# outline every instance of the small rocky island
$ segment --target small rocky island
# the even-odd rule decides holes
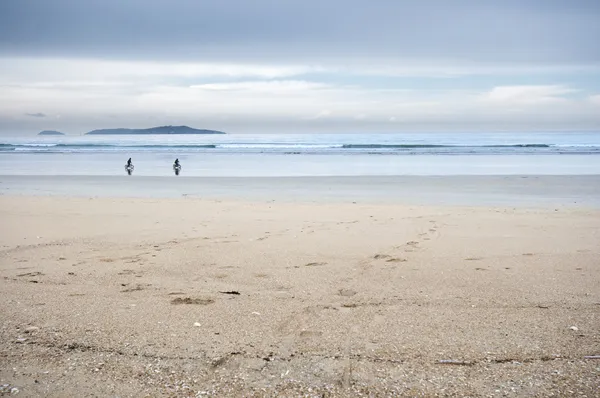
[[[120,128],[112,129],[101,129],[90,131],[84,135],[173,135],[196,134],[225,134],[224,132],[213,130],[201,129],[197,129],[186,126],[162,126],[153,128],[141,129]]]
[[[65,135],[65,134],[58,131],[52,130],[44,130],[37,134],[41,136],[50,135],[55,135],[53,136],[60,135]]]

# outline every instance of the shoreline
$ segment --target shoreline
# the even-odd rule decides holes
[[[154,177],[134,176],[0,176],[0,195],[10,196],[117,197],[142,198],[172,198],[183,197],[222,200],[233,200],[305,202],[340,202],[392,203],[416,205],[501,206],[549,207],[556,206],[600,208],[600,175],[545,176],[533,175],[479,176],[393,176],[273,177]]]

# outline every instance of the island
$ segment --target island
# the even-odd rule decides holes
[[[50,130],[44,130],[37,134],[40,135],[65,135],[65,134],[58,131]]]
[[[195,134],[225,134],[224,132],[213,130],[201,129],[197,129],[186,126],[162,126],[158,127],[155,127],[143,129],[118,128],[114,129],[99,129],[88,132],[84,135],[172,135]]]

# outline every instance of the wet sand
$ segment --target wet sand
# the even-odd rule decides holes
[[[103,198],[7,195],[0,197],[0,293],[2,297],[0,339],[0,384],[19,389],[19,396],[361,396],[596,396],[600,382],[600,361],[586,358],[600,353],[600,209],[572,207],[429,206],[372,201],[296,200],[165,198]]]
[[[513,206],[544,207],[553,206],[600,207],[600,175],[570,175],[552,176],[548,175],[462,176],[372,176],[286,177],[189,177],[185,175],[164,177],[137,176],[10,176],[0,176],[0,194],[14,196],[14,195],[147,198],[172,198],[191,197],[208,199],[299,202],[368,203],[396,203],[418,205]]]

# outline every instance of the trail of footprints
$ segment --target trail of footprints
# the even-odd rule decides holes
[[[307,314],[311,315],[308,319],[314,318],[319,311],[335,311],[350,310],[361,307],[389,305],[397,302],[397,296],[370,299],[360,298],[359,291],[348,286],[338,289],[336,296],[340,297],[340,302],[317,306],[307,307],[300,313],[292,314],[279,325],[279,332],[283,335],[282,348],[293,349],[297,341],[320,336],[321,332],[313,330],[307,322]],[[403,263],[409,261],[406,255],[423,249],[422,244],[432,239],[439,237],[438,226],[435,220],[431,220],[426,232],[419,234],[417,240],[411,240],[401,245],[393,247],[392,253],[377,253],[360,262],[361,267],[360,274],[374,266],[383,264],[392,265]],[[324,266],[326,262],[312,262],[303,265],[307,267]],[[362,278],[346,278],[345,282],[355,282]],[[293,268],[300,268],[299,264]]]
[[[419,233],[417,238],[414,240],[410,240],[400,245],[393,247],[394,251],[400,251],[401,255],[394,254],[380,253],[373,255],[372,260],[384,261],[386,263],[401,263],[409,261],[406,254],[420,251],[424,249],[423,244],[428,241],[439,238],[438,226],[436,220],[429,220],[430,225],[426,232]],[[367,265],[373,265],[371,260]]]
[[[72,266],[82,265],[89,261],[96,261],[102,263],[117,263],[142,265],[149,260],[146,256],[157,257],[150,250],[133,255],[115,258],[102,257],[78,262]],[[427,232],[419,234],[418,240],[413,240],[393,248],[401,250],[403,254],[417,251],[421,249],[422,241],[427,241],[438,235],[436,221],[430,220],[431,226]],[[408,258],[395,254],[379,253],[373,255],[367,262],[383,263],[392,265],[407,262]],[[172,304],[186,304],[207,305],[215,302],[213,298],[193,297],[175,297],[170,300]],[[152,284],[142,283],[134,283],[129,280],[121,282],[119,287],[121,293],[129,294],[151,288]],[[381,305],[381,302],[363,302],[359,300],[344,300],[338,308],[354,308],[367,305]],[[144,276],[144,271],[125,268],[116,273],[120,276],[140,278]],[[338,291],[339,296],[346,299],[352,299],[357,293],[354,289],[343,288]],[[181,242],[171,241],[164,246],[155,244],[150,245],[155,254]],[[18,274],[18,278],[31,278],[45,276],[41,272],[33,270],[32,271]],[[317,267],[326,266],[328,262],[318,261],[303,264],[304,267]],[[223,236],[218,239],[214,239],[214,243],[229,243],[228,237]],[[171,292],[167,296],[185,296],[185,292]],[[334,306],[325,306],[321,309],[339,309]],[[310,331],[303,330],[304,336],[311,335]],[[65,257],[59,257],[57,261],[67,261]],[[263,278],[268,276],[261,274],[256,278]],[[261,240],[269,237],[268,232]],[[73,294],[70,296],[79,296],[84,294]],[[298,265],[293,268],[299,268],[302,266]],[[68,275],[75,275],[71,271]],[[37,281],[29,280],[36,283]]]

